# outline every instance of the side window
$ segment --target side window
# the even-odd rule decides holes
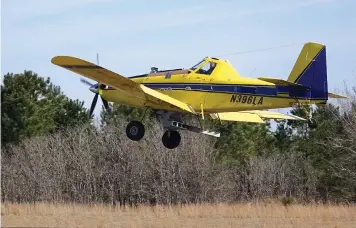
[[[212,62],[209,62],[207,63],[197,71],[197,73],[202,74],[210,75],[212,73],[216,66],[216,63]]]
[[[205,71],[205,72],[209,70],[210,68],[210,63],[206,63],[203,67],[200,68],[200,70]]]

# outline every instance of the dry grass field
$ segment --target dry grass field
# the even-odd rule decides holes
[[[2,227],[104,227],[200,227],[204,228],[213,227],[301,227],[356,227],[356,206],[328,205],[291,205],[286,207],[278,203],[253,203],[249,204],[239,204],[229,205],[225,204],[207,205],[196,205],[167,207],[159,206],[155,207],[143,206],[135,208],[124,208],[99,205],[87,206],[83,205],[55,204],[6,204],[1,206]]]

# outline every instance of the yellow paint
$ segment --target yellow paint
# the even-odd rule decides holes
[[[261,119],[261,117],[256,114],[249,113],[233,112],[226,112],[224,113],[219,113],[220,120],[232,121],[243,122],[244,122],[263,123],[265,122]]]
[[[233,67],[228,61],[221,60],[207,57],[195,69],[191,68],[182,70],[172,71],[170,77],[167,72],[147,74],[146,76],[129,79],[119,74],[81,59],[68,56],[57,56],[52,59],[52,63],[101,83],[111,86],[112,88],[99,91],[100,95],[107,101],[128,105],[141,108],[149,107],[155,109],[176,111],[180,112],[201,113],[204,119],[204,113],[219,113],[220,119],[233,119],[240,118],[247,121],[249,119],[260,123],[260,117],[255,113],[246,113],[237,115],[236,112],[242,111],[270,109],[291,107],[298,103],[304,103],[315,104],[324,103],[326,100],[296,100],[290,97],[288,93],[281,93],[275,96],[259,96],[235,93],[214,92],[209,90],[203,91],[194,91],[189,89],[189,84],[197,83],[202,84],[236,85],[255,86],[261,86],[292,85],[295,80],[305,67],[319,52],[323,46],[318,44],[308,43],[299,56],[297,61],[287,81],[277,79],[262,77],[257,79],[253,78],[242,77]],[[180,90],[168,89],[163,90],[150,88],[143,84],[154,84],[157,83],[174,84],[187,85]],[[202,73],[199,71],[211,63],[217,64],[210,75]],[[229,111],[229,115],[221,113]],[[249,102],[237,102],[244,100]]]
[[[309,42],[305,44],[293,68],[288,78],[289,83],[290,82],[295,82],[299,76],[303,71],[313,60],[320,52],[325,46],[321,44]]]

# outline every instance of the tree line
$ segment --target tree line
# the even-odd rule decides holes
[[[99,128],[93,127],[93,120],[81,101],[71,99],[61,92],[60,87],[53,85],[49,78],[43,78],[30,71],[18,74],[6,74],[1,89],[1,135],[2,151],[1,194],[3,202],[35,202],[39,201],[92,203],[96,202],[116,204],[159,204],[249,201],[270,198],[289,198],[305,202],[317,201],[328,202],[355,202],[356,195],[356,86],[345,92],[349,99],[337,105],[331,104],[317,107],[312,110],[314,118],[318,121],[318,129],[309,129],[305,123],[281,121],[273,131],[270,123],[258,124],[208,121],[209,127],[221,132],[221,138],[216,138],[189,132],[182,132],[182,145],[173,151],[165,148],[160,144],[162,129],[152,116],[147,114],[144,121],[148,130],[143,140],[139,142],[132,142],[125,136],[125,128],[128,121],[141,118],[144,110],[137,109],[123,105],[114,105],[112,112],[107,113],[103,107],[101,114],[101,123]],[[308,107],[292,109],[292,113],[303,117],[307,117]],[[186,120],[194,122],[194,118]]]

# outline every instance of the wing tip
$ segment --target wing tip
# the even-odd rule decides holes
[[[60,65],[60,61],[61,62],[66,59],[71,58],[76,58],[74,57],[68,56],[58,55],[51,58],[51,63],[56,65]]]
[[[98,68],[102,68],[102,67],[89,61],[73,56],[63,55],[58,55],[51,58],[51,63],[58,66],[62,67],[67,68],[66,66],[77,67],[85,67]]]
[[[51,58],[51,63],[57,65],[56,63],[57,61],[61,56],[55,56]]]

